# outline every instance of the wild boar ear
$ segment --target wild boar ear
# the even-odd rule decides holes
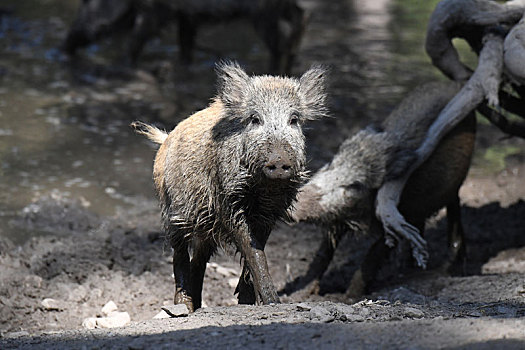
[[[241,102],[249,80],[250,78],[240,66],[238,63],[229,61],[224,61],[216,64],[216,70],[218,77],[218,97],[227,105],[235,105]]]
[[[305,110],[305,117],[308,119],[316,119],[328,115],[328,110],[325,104],[327,97],[325,84],[326,82],[326,77],[328,73],[328,69],[324,66],[320,65],[314,65],[302,75],[299,81],[299,92],[303,99]]]

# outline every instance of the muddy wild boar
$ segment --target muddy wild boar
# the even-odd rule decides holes
[[[455,83],[429,83],[410,93],[379,127],[366,128],[343,142],[333,160],[320,169],[300,190],[292,216],[294,221],[314,222],[327,229],[328,235],[321,245],[306,274],[284,288],[288,293],[309,285],[315,291],[318,282],[329,265],[339,241],[348,232],[362,232],[379,237],[367,253],[361,267],[354,275],[347,292],[349,296],[360,296],[374,279],[382,263],[391,251],[385,244],[382,227],[374,215],[375,195],[386,178],[399,176],[413,159],[414,151],[422,142],[430,126],[444,107],[459,90],[460,86]],[[465,259],[465,247],[460,216],[459,189],[465,178],[469,168],[475,140],[475,119],[472,113],[444,138],[428,160],[413,173],[406,185],[399,204],[400,213],[423,234],[426,219],[443,207],[447,208],[450,261],[451,265]]]
[[[217,65],[218,79],[218,95],[207,108],[196,113],[180,123],[168,134],[140,122],[133,123],[136,130],[160,145],[154,164],[154,180],[161,206],[164,229],[174,250],[173,261],[175,280],[175,303],[185,303],[191,311],[200,307],[203,279],[207,262],[219,247],[232,243],[244,261],[243,272],[236,289],[240,303],[277,303],[279,299],[269,274],[264,248],[271,231],[276,221],[287,217],[287,210],[295,199],[298,189],[305,177],[305,144],[302,128],[304,122],[321,117],[327,113],[325,105],[325,70],[321,67],[313,67],[302,75],[300,79],[270,76],[248,76],[235,62]]]
[[[174,22],[178,23],[180,52],[182,60],[187,63],[191,62],[197,28],[208,23],[229,21],[238,18],[248,18],[270,51],[270,70],[274,73],[289,73],[307,22],[307,16],[296,0],[226,0],[222,1],[202,0],[84,0],[79,7],[77,15],[61,48],[68,54],[72,55],[80,48],[88,45],[104,37],[108,37],[118,32],[130,34],[125,53],[125,58],[128,63],[134,64],[147,41],[160,34],[161,29]]]

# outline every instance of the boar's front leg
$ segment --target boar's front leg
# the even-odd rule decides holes
[[[280,301],[268,270],[267,260],[264,251],[264,247],[270,232],[257,236],[250,231],[247,225],[235,232],[235,241],[237,248],[241,253],[245,261],[245,267],[241,276],[237,289],[239,292],[239,300],[243,299],[243,301],[248,302],[253,300],[253,296],[250,295],[250,280],[244,277],[246,266],[251,276],[255,298],[264,304],[279,303]]]
[[[201,307],[202,301],[202,295],[203,281],[207,264],[210,258],[216,250],[215,246],[203,241],[197,240],[194,245],[193,255],[190,266],[191,270],[191,297],[193,305],[194,311]]]

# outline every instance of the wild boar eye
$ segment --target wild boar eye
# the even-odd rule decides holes
[[[298,113],[294,112],[290,117],[289,124],[292,126],[298,125],[299,123],[299,117],[300,117]]]
[[[350,190],[356,192],[362,192],[366,191],[367,188],[366,185],[359,181],[356,181],[344,187],[348,190]]]
[[[261,120],[259,116],[256,112],[252,112],[249,117],[250,123],[250,124],[255,125],[259,125],[261,124]]]

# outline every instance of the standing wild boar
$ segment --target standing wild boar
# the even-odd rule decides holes
[[[273,303],[280,302],[270,276],[264,251],[265,244],[276,221],[287,216],[287,210],[295,199],[298,188],[304,179],[305,145],[302,123],[326,115],[324,82],[326,70],[314,66],[299,79],[269,76],[249,76],[236,64],[218,64],[218,94],[209,107],[194,114],[179,124],[168,134],[142,123],[135,123],[136,130],[160,145],[154,164],[154,181],[161,205],[164,229],[174,250],[173,263],[175,279],[175,303],[185,303],[191,311],[200,307],[203,278],[207,262],[220,245],[234,244],[244,260],[243,272],[236,289],[240,303]],[[190,261],[189,248],[193,251]]]
[[[344,234],[349,231],[373,234],[380,237],[370,249],[351,283],[348,293],[352,296],[358,296],[364,292],[368,284],[372,281],[390,249],[386,246],[382,228],[374,214],[375,197],[378,189],[389,177],[398,177],[414,159],[414,152],[424,139],[428,129],[448,102],[459,91],[460,85],[453,83],[431,83],[420,87],[405,98],[383,123],[380,128],[367,128],[343,142],[333,160],[318,171],[300,191],[292,216],[295,221],[313,222],[327,228],[329,233],[327,238],[322,244],[306,275],[292,286],[287,287],[288,292],[320,279],[330,263],[338,243]],[[447,206],[450,263],[464,259],[465,253],[458,192],[468,172],[475,139],[475,119],[472,114],[451,131],[440,143],[430,158],[413,173],[406,185],[401,197],[399,209],[407,221],[423,232],[426,219],[442,207]]]
[[[84,0],[80,6],[62,47],[67,54],[73,55],[77,49],[119,32],[129,34],[125,56],[125,60],[131,63],[135,63],[146,42],[158,35],[163,28],[172,23],[178,23],[180,52],[181,57],[185,63],[191,62],[196,34],[199,27],[208,23],[229,21],[239,18],[244,18],[249,20],[270,51],[270,71],[277,73],[290,72],[292,64],[297,52],[307,21],[307,17],[304,11],[295,0],[168,0]]]

